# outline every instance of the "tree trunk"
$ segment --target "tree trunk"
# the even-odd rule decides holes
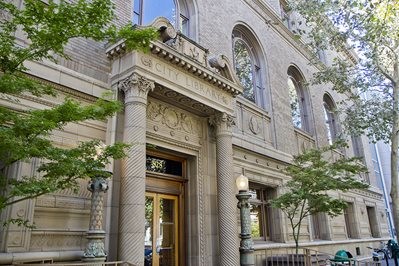
[[[394,219],[395,233],[399,228],[399,201],[398,178],[398,155],[399,137],[398,133],[399,129],[399,72],[399,65],[398,67],[399,62],[397,61],[394,65],[394,77],[393,100],[393,123],[391,139],[391,189],[390,193],[392,200],[392,210]]]

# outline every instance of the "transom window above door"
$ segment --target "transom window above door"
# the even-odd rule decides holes
[[[173,175],[178,176],[182,176],[183,174],[183,162],[171,159],[158,157],[159,156],[148,155],[147,153],[146,160],[146,167],[147,171],[158,173]]]
[[[133,23],[139,25],[149,25],[155,18],[159,17],[163,17],[167,18],[170,22],[176,29],[181,31],[185,36],[192,37],[192,30],[190,30],[190,13],[189,6],[186,1],[179,0],[134,0],[133,13]]]

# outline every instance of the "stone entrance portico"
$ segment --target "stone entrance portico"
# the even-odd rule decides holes
[[[144,211],[146,168],[146,137],[149,133],[146,124],[148,118],[146,108],[150,97],[183,110],[196,116],[209,121],[204,131],[212,133],[215,128],[216,152],[212,157],[216,160],[209,160],[207,164],[213,164],[209,169],[216,169],[216,173],[205,173],[208,177],[216,174],[219,242],[218,250],[220,265],[230,266],[239,264],[238,241],[234,175],[233,177],[232,127],[234,120],[234,98],[242,90],[230,69],[229,63],[224,57],[214,58],[209,62],[206,50],[178,35],[166,43],[158,42],[151,43],[151,53],[145,54],[137,52],[123,52],[123,42],[111,48],[108,53],[112,58],[113,68],[111,80],[113,87],[124,92],[125,109],[124,114],[123,141],[132,145],[129,151],[129,157],[123,162],[121,180],[118,243],[118,259],[128,261],[138,265],[143,265],[144,244]],[[197,254],[199,265],[206,265],[207,249],[205,245],[211,241],[202,222],[198,233],[199,245],[191,252]],[[197,208],[200,216],[207,216],[203,209],[207,209],[204,199],[202,183],[195,190],[187,193],[198,195],[200,204]],[[196,139],[185,136],[184,141],[188,143],[194,141],[197,146],[213,146],[209,143],[210,138],[204,137]],[[161,19],[154,23],[159,26],[165,24],[163,29],[173,33],[173,28]],[[180,119],[170,112],[171,116],[167,120]],[[194,241],[188,233],[184,241]],[[195,126],[195,121],[191,120],[189,124],[184,125]],[[203,221],[206,217],[198,217]],[[173,141],[168,145],[173,147]],[[171,131],[170,138],[174,139]]]

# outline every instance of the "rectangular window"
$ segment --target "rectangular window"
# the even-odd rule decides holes
[[[313,238],[315,240],[330,240],[330,235],[327,224],[327,215],[324,213],[319,213],[311,215],[312,228]]]
[[[313,237],[315,240],[319,240],[322,239],[321,236],[321,220],[319,214],[315,214],[311,216],[312,222],[312,227]]]
[[[366,206],[368,218],[369,224],[371,237],[375,238],[380,237],[378,226],[378,224],[376,212],[374,207]]]
[[[133,24],[141,25],[142,23],[142,8],[143,4],[141,3],[144,1],[140,0],[134,0],[133,15]]]
[[[184,162],[181,160],[169,156],[165,157],[159,157],[156,155],[148,154],[147,152],[146,161],[146,169],[147,171],[156,173],[165,174],[176,176],[183,176],[184,170]]]
[[[181,33],[185,35],[185,36],[189,36],[189,19],[183,15],[181,13],[180,16],[180,27],[181,27],[180,29]]]
[[[290,13],[289,10],[288,3],[284,0],[280,0],[280,6],[281,18],[282,20],[284,25],[289,29],[291,29]]]
[[[273,229],[276,225],[277,220],[274,213],[277,212],[270,205],[268,201],[276,196],[276,192],[275,188],[264,186],[258,184],[250,183],[249,188],[249,192],[251,195],[250,201],[251,207],[250,211],[251,223],[251,230],[252,236],[254,240],[273,240],[273,234],[272,236]]]
[[[358,157],[362,157],[364,161],[364,157],[362,141],[360,136],[351,136],[351,140],[353,148],[354,156]]]
[[[356,225],[354,213],[354,204],[352,203],[347,202],[347,207],[344,211],[344,214],[345,224],[347,236],[349,239],[356,238],[357,238],[356,229]]]

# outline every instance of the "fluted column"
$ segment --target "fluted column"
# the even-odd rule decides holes
[[[233,159],[232,136],[232,127],[234,123],[233,117],[225,113],[224,113],[211,117],[210,122],[216,129],[216,149],[217,179],[218,216],[219,235],[220,263],[217,265],[224,266],[234,266],[239,265],[239,247],[237,223],[237,204],[235,196],[235,180],[233,176]]]
[[[129,149],[127,155],[122,164],[122,170],[120,196],[119,229],[119,243],[118,254],[119,259],[133,263],[135,265],[144,265],[144,259],[145,199],[146,159],[146,118],[147,96],[149,91],[154,89],[154,82],[149,80],[135,73],[119,83],[119,88],[125,92],[125,111],[124,134],[123,139],[125,143],[132,144]]]

